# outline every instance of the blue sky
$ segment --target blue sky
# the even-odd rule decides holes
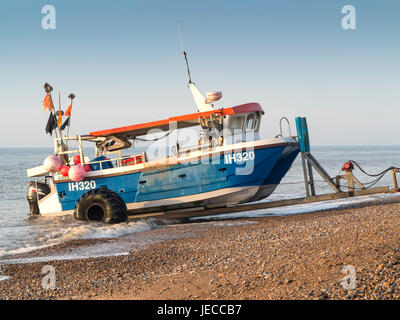
[[[48,117],[41,104],[44,96],[43,83],[48,82],[53,86],[55,99],[61,91],[63,110],[68,106],[67,95],[72,92],[76,95],[70,134],[81,133],[154,120],[197,111],[187,85],[187,75],[180,47],[177,20],[182,23],[186,51],[188,52],[193,80],[203,92],[221,90],[224,96],[218,106],[227,107],[248,102],[259,102],[266,112],[262,130],[262,137],[275,136],[279,130],[279,119],[283,116],[290,118],[294,132],[294,116],[305,116],[308,120],[312,145],[378,144],[399,144],[400,94],[400,3],[396,1],[277,0],[251,1],[58,1],[14,0],[0,3],[0,105],[2,112],[0,123],[1,146],[52,146],[52,138],[43,131]],[[348,3],[356,8],[356,30],[344,30],[341,26],[341,8]],[[42,30],[41,23],[43,16],[41,10],[44,5],[53,5],[56,9],[56,30]]]

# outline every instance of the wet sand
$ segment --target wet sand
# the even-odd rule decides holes
[[[114,256],[83,259],[47,261],[31,263],[4,264],[0,275],[10,277],[0,282],[0,299],[7,299],[400,299],[400,197],[351,206],[338,210],[276,217],[248,218],[180,224],[147,231],[116,239],[78,240],[68,242],[52,247],[13,257],[24,258],[64,254],[84,248],[102,245],[119,247],[129,240],[133,247]],[[42,288],[42,268],[46,265],[53,265],[56,273],[56,286],[55,290]],[[355,271],[355,288],[343,287],[344,269]]]

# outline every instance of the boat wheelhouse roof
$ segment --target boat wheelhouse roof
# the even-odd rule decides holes
[[[249,103],[227,108],[223,108],[210,111],[194,113],[175,117],[171,117],[167,119],[122,127],[90,132],[90,136],[95,137],[115,136],[126,139],[133,138],[147,134],[150,129],[159,129],[165,131],[170,129],[169,127],[171,122],[176,122],[176,128],[180,129],[189,127],[199,125],[199,117],[208,118],[213,114],[216,116],[232,115],[245,113],[258,112],[264,113],[262,107],[257,103]]]

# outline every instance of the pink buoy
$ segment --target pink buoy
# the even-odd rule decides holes
[[[87,173],[88,172],[91,171],[91,168],[89,164],[84,164],[83,167]]]
[[[63,176],[67,177],[69,173],[70,168],[71,167],[67,165],[63,165],[60,170],[60,172]]]
[[[63,161],[58,156],[54,155],[51,155],[47,157],[44,162],[43,165],[47,171],[53,173],[58,172],[61,168],[63,164]]]
[[[78,165],[78,164],[82,164],[81,163],[80,155],[75,155],[73,158],[73,162]]]
[[[84,179],[86,175],[86,172],[84,168],[80,165],[75,165],[75,166],[70,167],[68,175],[71,180],[74,181],[80,181]]]

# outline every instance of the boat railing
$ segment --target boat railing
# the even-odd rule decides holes
[[[146,162],[145,152],[139,154],[122,156],[120,151],[116,152],[109,152],[105,154],[114,153],[118,153],[120,157],[114,158],[108,158],[100,160],[94,161],[87,161],[84,156],[83,152],[82,143],[82,137],[79,135],[76,136],[69,136],[71,137],[64,136],[61,138],[55,138],[55,154],[65,157],[65,161],[71,162],[71,159],[67,159],[69,154],[74,154],[78,153],[80,156],[82,165],[86,164],[90,164],[92,171],[94,166],[96,170],[102,170],[112,168],[116,168],[128,166],[135,165]],[[69,149],[67,145],[63,143],[70,140],[77,141],[77,148]],[[95,147],[95,153],[97,158],[100,154],[97,153],[97,147]],[[98,167],[95,167],[97,163]]]
[[[84,164],[88,164],[91,165],[91,168],[95,167],[96,169],[94,170],[102,170],[106,169],[123,167],[135,165],[140,164],[146,162],[145,156],[145,152],[138,154],[131,156],[131,155],[119,157],[117,158],[108,158],[96,161],[90,161]],[[99,168],[97,169],[95,165],[98,164]],[[110,165],[111,162],[111,167]]]

